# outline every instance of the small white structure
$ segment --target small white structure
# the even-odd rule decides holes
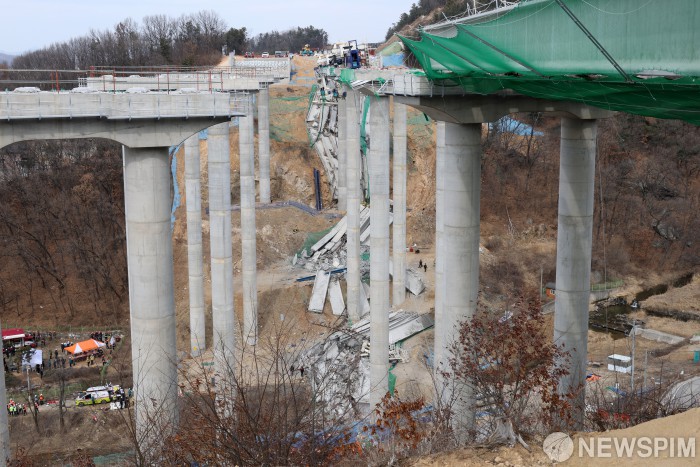
[[[630,374],[632,370],[632,361],[631,357],[623,355],[613,354],[608,356],[608,370],[618,372]]]

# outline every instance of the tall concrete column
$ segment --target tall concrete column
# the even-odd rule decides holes
[[[564,345],[564,349],[570,353],[570,374],[560,380],[559,391],[563,394],[573,392],[577,394],[573,409],[575,423],[582,427],[585,407],[584,395],[587,360],[587,343],[592,245],[592,232],[594,201],[594,180],[597,125],[596,120],[581,120],[562,117],[561,124],[560,170],[556,272],[556,291],[554,329],[555,343]]]
[[[127,250],[134,392],[136,399],[136,436],[143,441],[145,450],[151,451],[163,438],[163,434],[176,428],[178,417],[176,404],[177,394],[176,329],[174,295],[172,240],[170,220],[171,202],[170,187],[171,177],[167,147],[137,148],[123,147],[124,180]]]
[[[201,211],[200,153],[199,142],[199,135],[195,134],[185,141],[185,185],[187,224],[190,319],[190,351],[192,356],[198,356],[206,348],[205,329],[205,308],[203,286],[202,224]]]
[[[370,151],[368,164],[369,168],[371,201],[370,222],[370,313],[371,317],[370,334],[371,351],[370,356],[370,406],[373,410],[388,390],[389,357],[388,353],[389,339],[388,316],[390,311],[389,272],[389,162],[390,141],[389,120],[389,99],[371,96],[370,123],[371,132]]]
[[[1,410],[2,407],[7,407],[7,399],[4,372],[0,380],[0,467],[4,467],[6,466],[11,454],[11,449],[9,435],[9,423],[7,410]]]
[[[360,132],[358,114],[360,96],[356,92],[348,91],[346,99],[347,163],[347,231],[346,235],[347,241],[347,271],[346,275],[347,291],[347,307],[349,320],[354,323],[359,320],[362,311],[360,301],[361,274],[360,269],[360,201],[361,197],[360,176],[361,159],[360,150]]]
[[[445,123],[445,141],[442,185],[443,197],[441,201],[443,205],[441,216],[443,231],[441,238],[442,264],[443,299],[442,303],[443,311],[441,318],[444,324],[435,332],[440,334],[440,342],[445,346],[441,351],[443,364],[448,362],[451,355],[449,347],[459,339],[460,323],[471,318],[476,311],[478,294],[479,276],[480,200],[481,152],[481,124],[459,124]],[[446,388],[446,396],[452,398],[454,426],[460,438],[466,438],[466,430],[472,426],[474,415],[472,395],[468,387],[457,384]]]
[[[270,174],[270,151],[269,128],[270,124],[269,117],[269,89],[262,86],[257,95],[258,103],[258,122],[259,184],[260,202],[268,205],[271,201]]]
[[[229,123],[225,122],[209,128],[207,142],[208,150],[209,208],[210,230],[211,270],[213,338],[214,359],[217,371],[223,374],[234,365],[235,351],[235,325],[231,225],[231,212]]]
[[[339,99],[337,109],[338,114],[337,129],[337,150],[338,172],[338,189],[337,193],[338,199],[338,210],[343,211],[347,211],[347,129],[346,100]]]
[[[240,182],[241,210],[242,264],[242,289],[244,322],[243,323],[243,334],[248,344],[255,345],[257,341],[257,294],[256,271],[256,233],[255,200],[254,159],[254,125],[252,113],[245,117],[239,117]]]
[[[436,218],[435,249],[436,253],[435,266],[435,283],[434,316],[435,320],[434,331],[434,372],[437,383],[436,387],[438,391],[437,398],[442,398],[443,385],[442,378],[443,373],[449,369],[449,365],[444,356],[447,347],[446,342],[447,335],[449,331],[446,327],[447,323],[444,319],[443,305],[445,292],[444,285],[444,264],[446,260],[442,240],[444,228],[444,182],[445,174],[444,170],[445,156],[445,121],[436,121]]]
[[[406,106],[394,101],[393,144],[393,225],[392,229],[393,237],[392,245],[393,257],[392,301],[395,306],[404,302],[406,295],[406,167],[407,154]]]

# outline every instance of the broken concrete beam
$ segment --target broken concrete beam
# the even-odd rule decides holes
[[[330,276],[330,272],[322,271],[317,272],[312,293],[309,303],[308,310],[313,312],[322,313],[325,303]]]
[[[338,280],[331,280],[329,287],[329,295],[331,304],[332,312],[334,315],[338,316],[342,315],[345,310],[345,305],[340,284]]]
[[[406,289],[410,291],[413,295],[417,296],[425,290],[425,286],[421,277],[420,278],[420,274],[411,268],[406,268]]]
[[[344,233],[347,229],[347,218],[345,215],[332,229],[310,248],[312,252],[316,252],[321,249],[326,245],[325,244],[332,240],[341,229],[342,229]]]

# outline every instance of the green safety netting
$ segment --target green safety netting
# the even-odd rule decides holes
[[[536,98],[575,101],[606,109],[662,118],[680,119],[700,125],[700,35],[697,30],[700,25],[700,3],[695,0],[666,0],[662,2],[642,0],[524,0],[505,14],[479,17],[443,30],[420,30],[420,41],[399,36],[420,63],[428,79],[449,86],[460,86],[470,93],[488,94],[509,89]]]
[[[296,253],[300,255],[306,249],[308,254],[311,254],[310,248],[318,242],[322,238],[336,226],[332,226],[327,229],[317,232],[312,232],[308,233],[306,239],[301,247]]]

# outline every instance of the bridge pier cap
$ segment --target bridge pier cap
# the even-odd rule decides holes
[[[93,93],[51,92],[21,93],[0,93],[0,148],[19,141],[88,138],[101,138],[113,140],[131,148],[167,147],[179,144],[192,135],[205,128],[224,122],[244,113],[244,98],[230,93],[209,93],[175,94],[149,93],[138,94],[120,93],[115,94],[98,92]]]
[[[425,96],[406,96],[394,95],[395,102],[402,103],[423,112],[433,120],[459,124],[480,123],[497,121],[502,117],[510,114],[524,112],[544,112],[559,116],[583,119],[609,118],[614,112],[573,102],[544,100],[518,95],[475,95],[431,97]]]

